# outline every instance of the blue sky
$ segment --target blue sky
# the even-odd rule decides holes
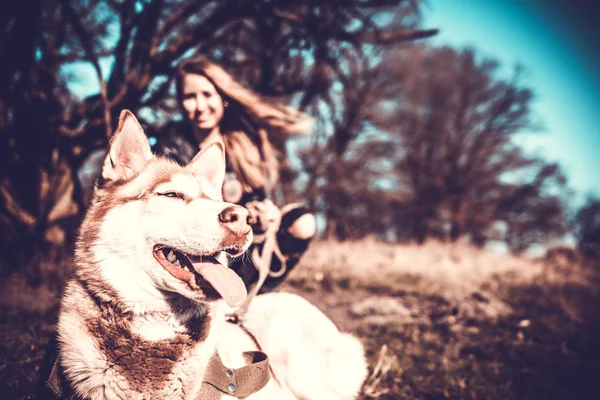
[[[509,75],[514,65],[520,63],[526,68],[526,74],[523,83],[532,88],[536,94],[533,110],[537,119],[544,123],[543,132],[522,135],[518,142],[529,152],[543,156],[547,160],[558,161],[563,167],[568,177],[570,186],[576,190],[578,203],[588,194],[600,195],[600,92],[600,14],[593,1],[534,0],[428,0],[423,10],[424,28],[440,28],[440,33],[428,42],[434,45],[450,45],[454,47],[472,46],[482,55],[497,59],[503,64],[504,71]]]

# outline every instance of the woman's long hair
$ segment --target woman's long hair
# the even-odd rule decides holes
[[[176,78],[176,86],[178,101],[181,108],[183,92],[183,77],[188,74],[198,74],[204,76],[213,84],[223,100],[228,103],[220,125],[229,162],[246,192],[250,192],[259,187],[269,191],[277,183],[279,166],[276,151],[268,137],[267,132],[284,134],[311,133],[313,118],[291,107],[268,101],[235,81],[222,67],[205,59],[184,60],[178,67]]]

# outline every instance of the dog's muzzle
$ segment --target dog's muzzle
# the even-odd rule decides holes
[[[229,306],[235,308],[242,304],[246,298],[247,292],[245,285],[242,280],[235,272],[219,262],[216,255],[192,255],[173,248],[161,245],[156,245],[153,250],[153,254],[155,258],[166,271],[175,278],[187,284],[189,289],[195,291],[201,290],[209,295],[212,288],[221,297],[226,301]]]

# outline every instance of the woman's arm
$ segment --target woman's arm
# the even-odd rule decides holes
[[[252,225],[253,231],[256,235],[260,235],[266,232],[267,228],[270,227],[274,229],[278,229],[281,219],[281,210],[269,199],[265,199],[261,201],[252,201],[245,204],[245,206],[249,211],[254,221]]]

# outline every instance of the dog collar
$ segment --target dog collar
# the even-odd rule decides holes
[[[218,353],[214,354],[210,361],[204,376],[199,396],[196,400],[219,400],[225,394],[239,398],[244,398],[260,390],[266,385],[270,378],[270,374],[268,357],[264,352],[256,351],[242,353],[249,365],[236,369],[225,367]]]
[[[258,351],[242,353],[249,365],[236,369],[225,367],[220,357],[216,351],[211,359],[204,375],[200,393],[196,400],[220,400],[224,394],[240,398],[246,397],[262,389],[268,382],[270,378],[270,373],[268,357],[265,353]],[[49,378],[46,382],[46,387],[52,392],[56,399],[66,399],[71,398],[72,392],[64,377],[59,364],[55,359]]]

